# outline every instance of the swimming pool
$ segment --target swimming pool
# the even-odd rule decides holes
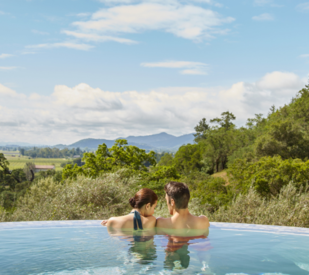
[[[138,241],[131,238],[121,237],[111,237],[108,233],[106,228],[101,226],[98,221],[51,221],[49,222],[34,222],[0,223],[0,274],[160,274],[214,274],[218,275],[247,274],[309,274],[309,229],[272,226],[220,223],[211,223],[210,232],[208,238],[184,239],[162,235],[157,235],[144,241]]]

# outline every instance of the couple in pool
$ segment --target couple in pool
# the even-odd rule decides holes
[[[164,233],[168,233],[167,231],[171,230],[174,232],[187,232],[185,233],[192,236],[201,235],[208,235],[209,221],[206,216],[200,216],[198,217],[190,214],[188,207],[190,196],[190,192],[188,186],[183,183],[171,181],[164,188],[166,194],[165,197],[169,213],[173,216],[169,218],[157,218],[153,216],[155,208],[157,204],[158,198],[154,191],[148,188],[144,188],[138,191],[129,201],[133,209],[128,215],[117,217],[113,217],[107,220],[103,220],[101,224],[109,228],[118,229],[134,229],[134,231],[140,229],[153,229],[156,227],[157,231]]]

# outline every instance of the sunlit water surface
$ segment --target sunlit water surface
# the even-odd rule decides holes
[[[280,227],[274,227],[234,224],[212,223],[208,238],[182,238],[163,235],[156,235],[145,240],[135,240],[130,237],[111,237],[108,233],[106,228],[99,225],[99,221],[72,221],[62,222],[0,223],[0,274],[142,274],[273,274],[309,274],[309,230]]]

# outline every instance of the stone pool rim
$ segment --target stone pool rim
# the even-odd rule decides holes
[[[22,230],[31,229],[66,228],[93,227],[101,227],[100,222],[102,220],[63,220],[59,221],[44,221],[10,222],[0,222],[0,231],[7,230]],[[254,224],[234,223],[214,222],[210,222],[210,231],[212,228],[221,230],[246,231],[266,233],[272,233],[294,235],[298,235],[309,236],[309,228],[293,227],[283,226]]]

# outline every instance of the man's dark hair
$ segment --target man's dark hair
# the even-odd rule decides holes
[[[169,204],[171,198],[175,201],[176,209],[184,209],[188,208],[188,204],[190,197],[190,192],[188,186],[185,184],[184,183],[172,181],[165,185],[164,189],[169,198]]]

